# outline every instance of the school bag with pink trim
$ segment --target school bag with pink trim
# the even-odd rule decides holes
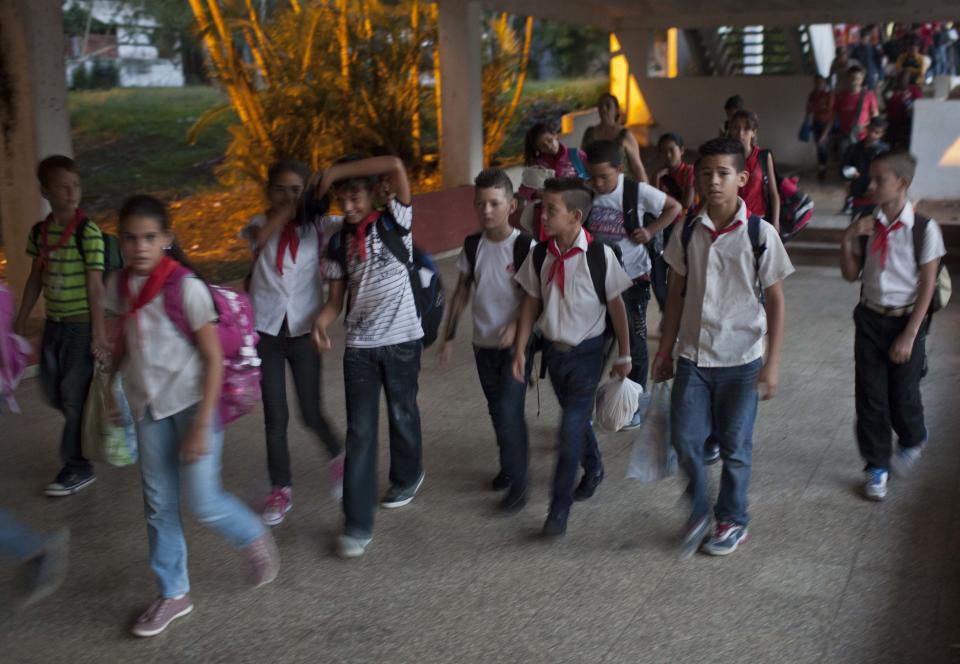
[[[14,396],[14,391],[25,373],[31,346],[27,339],[13,333],[12,328],[14,313],[14,301],[12,295],[5,285],[0,284],[0,398],[4,399],[9,409],[13,412],[20,413],[19,407]]]
[[[222,427],[251,411],[261,400],[260,380],[261,376],[260,361],[256,348],[258,340],[251,303],[246,295],[225,287],[208,285],[218,317],[216,326],[224,358],[224,373],[219,406],[219,419]],[[183,309],[183,280],[194,275],[188,268],[180,266],[170,276],[164,286],[164,304],[166,312],[177,329],[190,341],[194,342],[194,335]]]

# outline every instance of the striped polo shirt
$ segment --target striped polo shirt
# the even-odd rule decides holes
[[[86,223],[82,239],[84,251],[82,256],[77,246],[77,241],[81,238],[73,237],[59,250],[52,252],[42,278],[47,318],[54,321],[70,317],[89,315],[89,306],[86,285],[86,271],[104,271],[104,245],[101,230],[93,221]],[[65,227],[51,220],[48,229],[48,247],[57,247]],[[27,254],[34,259],[39,255],[38,245],[42,240],[42,234],[32,232],[28,238]]]

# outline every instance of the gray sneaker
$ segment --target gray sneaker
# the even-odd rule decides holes
[[[19,605],[24,608],[37,602],[53,594],[62,584],[66,577],[68,562],[70,535],[69,530],[65,528],[51,534],[46,538],[43,552],[27,564],[29,568],[26,593]]]
[[[171,599],[159,597],[153,601],[150,605],[138,618],[131,629],[132,634],[139,637],[149,637],[157,635],[164,631],[172,621],[190,613],[195,608],[188,594],[178,599]]]
[[[896,475],[900,477],[907,477],[912,471],[914,467],[921,457],[925,448],[925,441],[917,445],[909,447],[901,447],[891,456],[891,468]]]
[[[339,556],[343,558],[357,558],[364,554],[367,547],[373,539],[369,537],[364,538],[347,535],[340,535],[337,542]]]
[[[420,476],[414,484],[406,488],[401,488],[393,485],[381,501],[381,506],[388,509],[392,509],[402,507],[410,503],[414,498],[417,492],[423,484],[425,478],[425,474],[423,471]]]

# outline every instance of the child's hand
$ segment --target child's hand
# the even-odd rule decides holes
[[[513,361],[513,376],[516,381],[520,383],[526,383],[526,361],[525,352],[516,352]]]
[[[632,362],[615,362],[612,367],[610,374],[610,378],[623,379],[628,377],[632,369]]]
[[[502,349],[507,348],[513,345],[516,335],[517,323],[515,320],[502,328],[499,339],[499,347]]]
[[[332,349],[332,343],[327,333],[326,328],[319,324],[319,322],[315,322],[313,327],[312,336],[313,342],[318,351],[323,352]]]
[[[453,351],[453,347],[452,343],[444,341],[439,349],[438,358],[438,364],[442,369],[448,366],[452,357]]]
[[[853,233],[854,236],[868,236],[873,233],[876,221],[872,215],[866,214],[860,216],[848,227],[848,231]]]
[[[185,437],[181,440],[180,447],[180,454],[181,462],[187,464],[191,464],[195,462],[206,453],[207,443],[206,444],[209,427],[195,423]]]
[[[909,361],[912,354],[912,349],[914,344],[915,338],[906,331],[904,331],[896,338],[889,351],[889,356],[892,362],[896,364],[903,364]]]
[[[674,366],[671,358],[660,353],[656,353],[650,372],[654,382],[661,382],[669,380],[674,377]]]
[[[761,400],[769,400],[775,398],[779,385],[779,368],[776,364],[766,363],[762,368],[758,376],[758,385],[765,386],[760,395]]]
[[[631,239],[635,242],[639,244],[645,244],[652,239],[652,235],[644,228],[640,227],[631,232]]]

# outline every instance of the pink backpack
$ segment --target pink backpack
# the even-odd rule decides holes
[[[19,408],[14,396],[14,391],[24,374],[31,349],[30,343],[24,338],[13,333],[12,326],[14,315],[14,302],[12,294],[4,285],[0,283],[0,398],[5,399],[10,411],[20,413]]]
[[[260,360],[256,348],[259,338],[255,328],[252,306],[246,295],[221,286],[209,286],[218,317],[217,329],[224,357],[224,373],[219,408],[220,425],[224,426],[248,413],[261,401],[260,372]],[[180,332],[192,342],[194,335],[183,311],[183,280],[194,275],[188,268],[181,266],[173,272],[164,286],[164,305],[168,316]]]

